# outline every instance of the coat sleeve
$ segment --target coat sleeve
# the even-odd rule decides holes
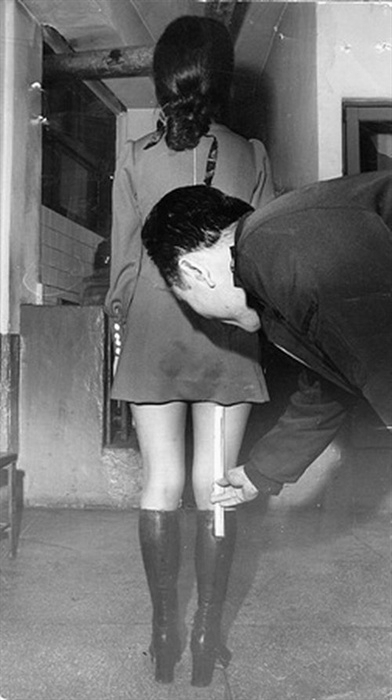
[[[110,285],[105,302],[105,309],[109,316],[114,316],[124,323],[126,319],[127,311],[132,298],[140,266],[142,249],[141,236],[142,219],[139,210],[136,193],[132,178],[134,167],[134,141],[129,141],[120,156],[116,169],[113,186],[112,203],[111,257],[110,280]]]
[[[285,482],[295,482],[330,443],[340,428],[347,414],[343,391],[318,378],[311,372],[304,370],[299,376],[297,391],[291,396],[287,408],[274,427],[258,441],[250,454],[250,458],[244,466],[247,476],[261,493],[275,495],[279,494]]]
[[[256,172],[257,177],[256,181],[256,185],[251,198],[250,204],[256,209],[263,207],[269,202],[275,198],[275,193],[271,166],[267,152],[262,142],[255,139],[250,139],[250,144],[252,145]]]

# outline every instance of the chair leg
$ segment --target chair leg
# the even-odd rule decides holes
[[[8,476],[8,513],[10,529],[9,531],[10,547],[10,557],[15,559],[17,551],[17,533],[16,510],[16,463],[12,462],[7,466]]]

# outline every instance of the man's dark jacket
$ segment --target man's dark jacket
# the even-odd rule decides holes
[[[235,283],[243,287],[260,314],[264,330],[269,340],[339,387],[364,397],[387,425],[392,426],[392,173],[378,172],[320,182],[282,196],[262,209],[245,216],[237,226],[235,252]],[[302,382],[299,390],[292,398],[287,410],[273,430],[257,443],[245,468],[247,475],[262,492],[278,493],[285,481],[295,481],[331,440],[345,418],[345,410],[338,398],[322,396],[319,382],[308,384]]]

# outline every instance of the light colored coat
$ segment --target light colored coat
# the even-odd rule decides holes
[[[151,141],[152,133],[136,141],[128,141],[121,154],[117,165],[113,191],[112,228],[112,243],[110,287],[106,300],[106,308],[109,315],[113,315],[113,305],[120,304],[124,321],[132,298],[140,269],[142,253],[141,227],[152,207],[167,193],[173,189],[203,182],[206,160],[212,139],[204,137],[196,149],[179,152],[169,151],[163,139],[151,148],[144,150],[146,145]],[[210,132],[217,137],[219,149],[216,170],[212,185],[230,195],[251,203],[254,208],[263,206],[275,197],[270,165],[265,146],[258,140],[247,140],[222,125],[211,125]]]

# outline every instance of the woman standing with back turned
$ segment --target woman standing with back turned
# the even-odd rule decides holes
[[[181,654],[178,626],[177,582],[180,560],[179,506],[185,481],[185,426],[187,406],[191,406],[194,444],[192,479],[197,511],[196,551],[195,555],[198,598],[191,639],[193,663],[192,685],[205,686],[211,682],[215,662],[227,667],[231,654],[221,641],[220,622],[234,548],[236,512],[225,512],[225,538],[215,538],[213,530],[213,507],[210,501],[213,479],[213,413],[217,404],[225,406],[225,432],[226,468],[235,466],[251,406],[269,399],[260,367],[258,337],[236,328],[198,318],[180,307],[141,246],[141,227],[152,207],[169,191],[177,187],[195,184],[212,185],[259,208],[274,197],[268,157],[260,141],[247,141],[221,124],[228,107],[233,68],[233,46],[225,26],[216,20],[193,16],[182,16],[168,26],[156,46],[153,62],[153,74],[160,111],[156,132],[126,144],[119,160],[114,181],[111,280],[106,306],[110,316],[125,324],[122,350],[112,389],[112,398],[130,402],[142,455],[144,476],[139,525],[140,544],[153,608],[151,655],[155,662],[155,679],[161,682],[172,682],[174,666]]]

